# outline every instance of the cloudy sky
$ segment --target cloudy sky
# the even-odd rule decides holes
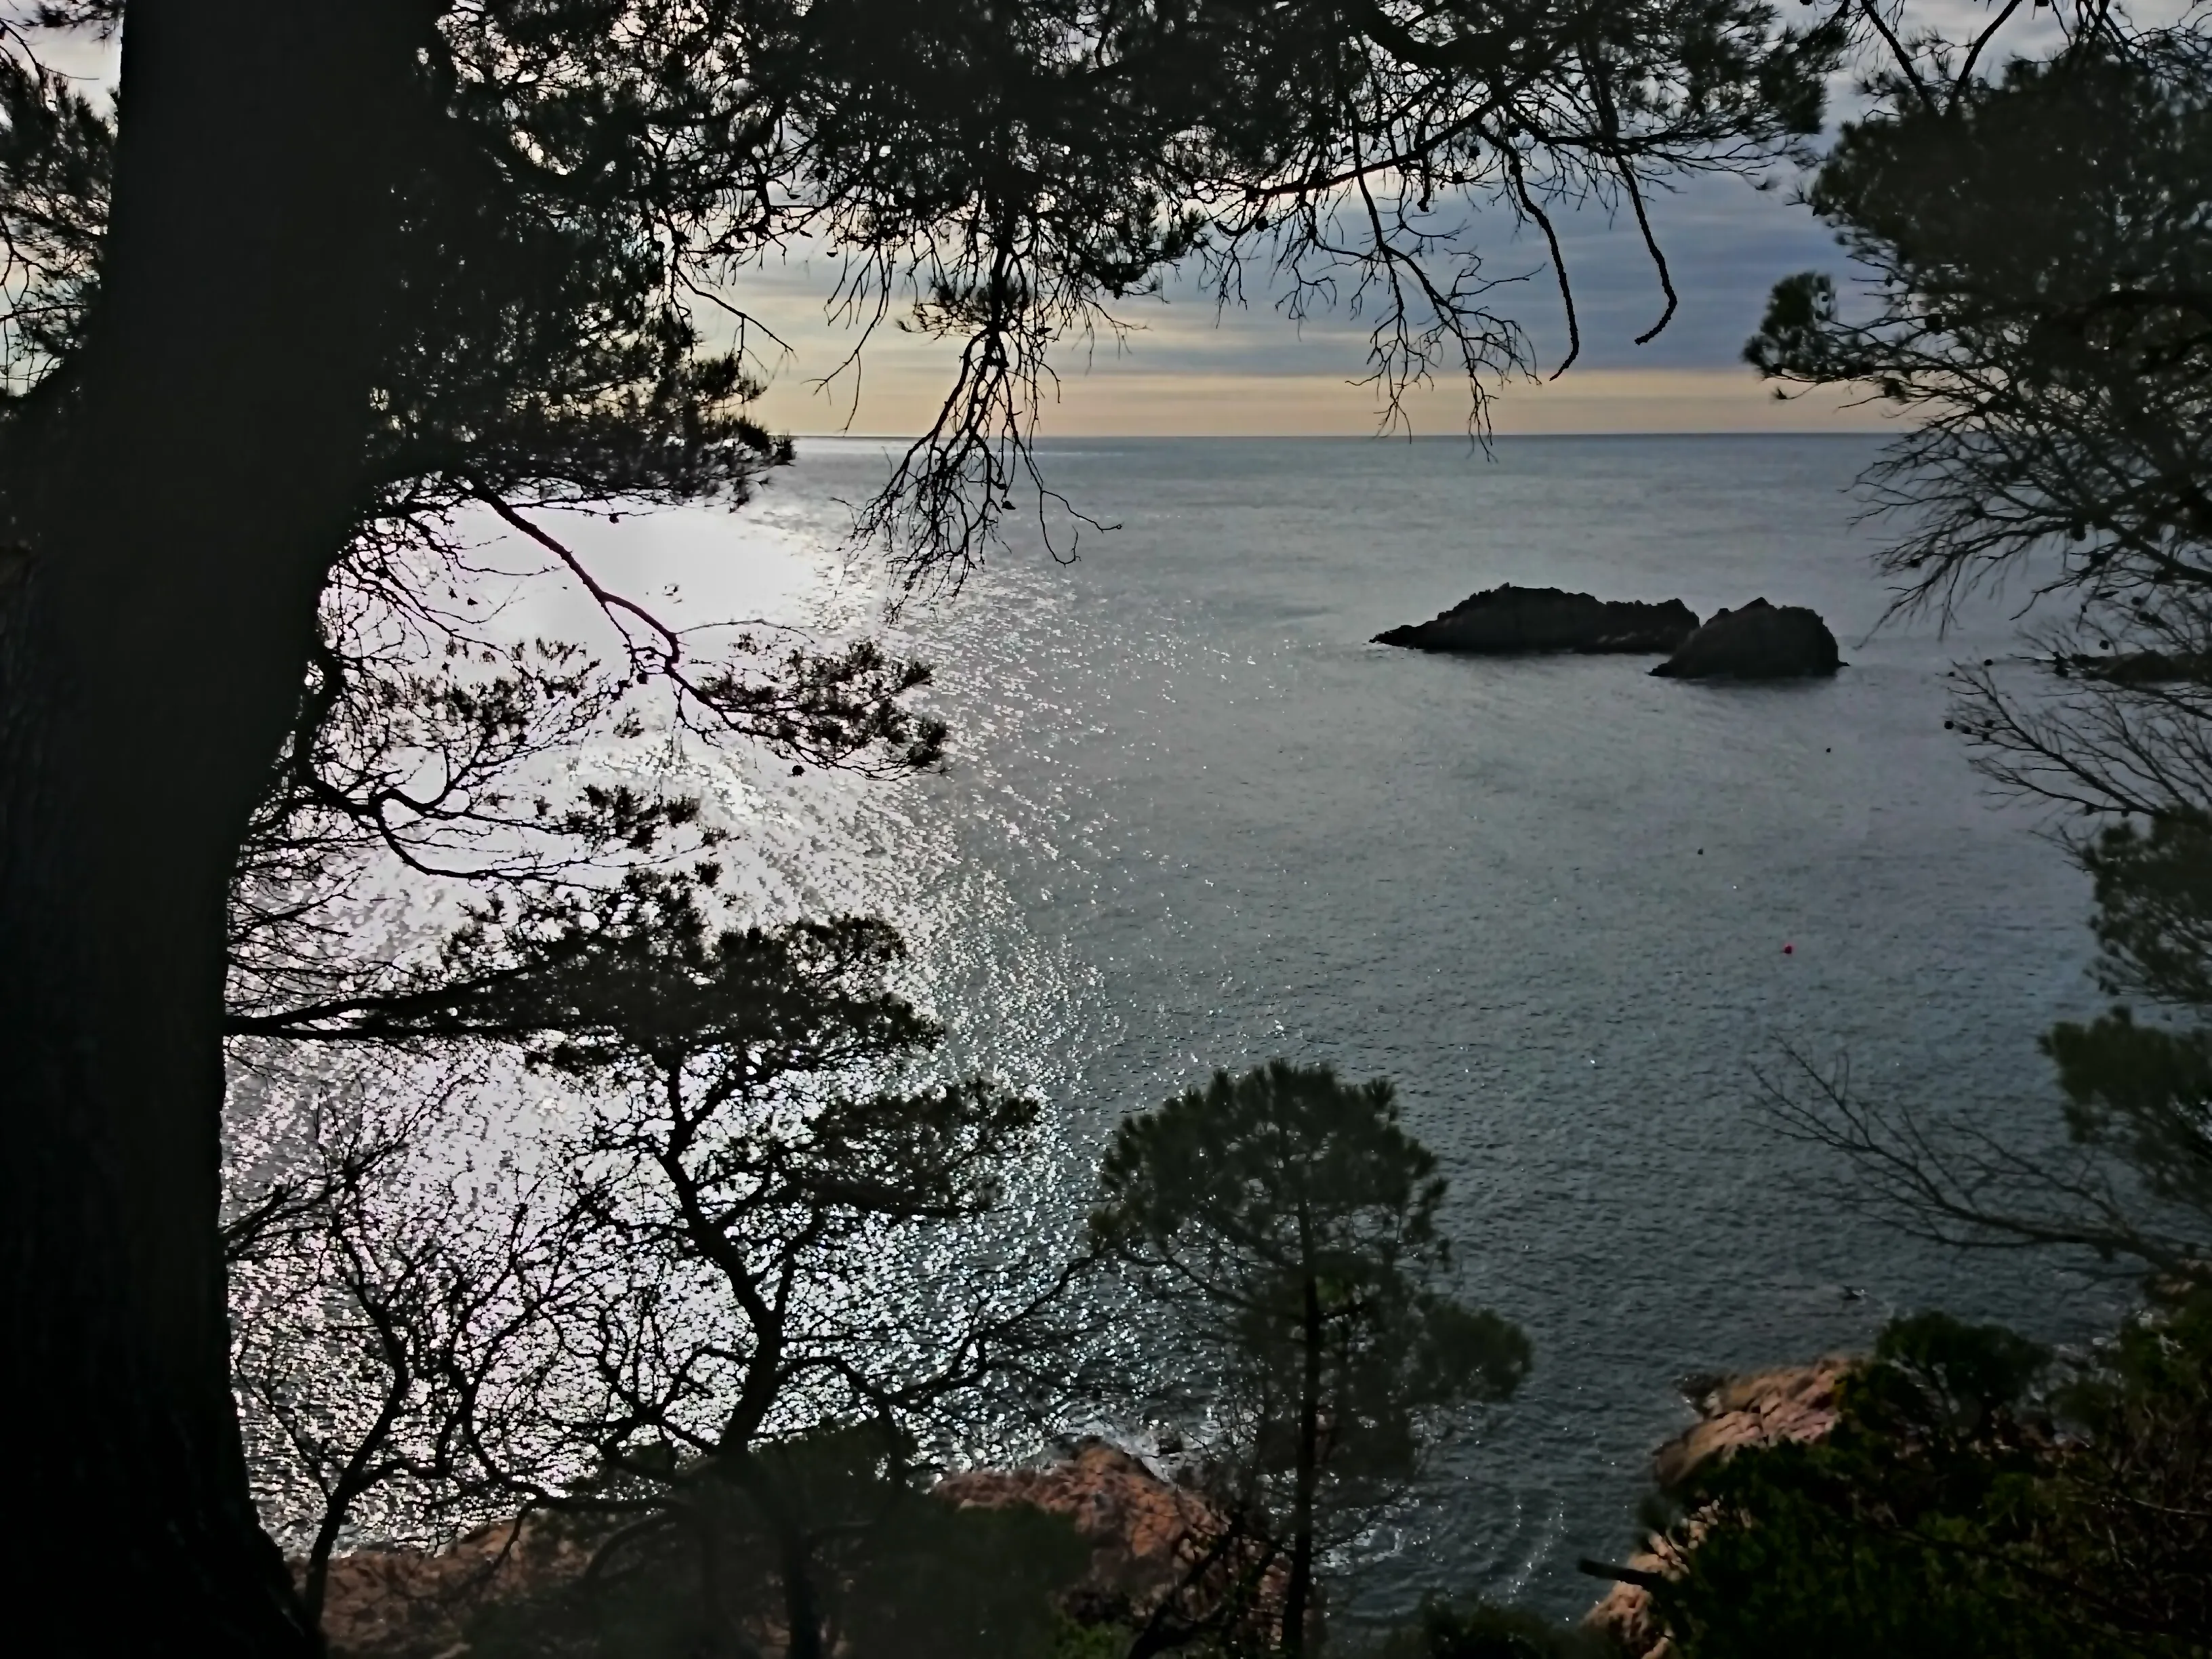
[[[1838,397],[1778,402],[1739,357],[1778,277],[1814,266],[1847,277],[1847,264],[1828,234],[1795,198],[1799,175],[1782,167],[1758,190],[1744,179],[1700,178],[1650,204],[1682,304],[1668,328],[1648,346],[1632,343],[1660,316],[1664,299],[1632,224],[1613,224],[1599,210],[1559,221],[1584,337],[1581,361],[1560,380],[1504,386],[1492,410],[1500,433],[1879,429],[1884,414]],[[1341,313],[1295,325],[1256,287],[1245,305],[1224,311],[1188,282],[1121,309],[1124,338],[1071,343],[1054,359],[1060,383],[1042,416],[1044,434],[1364,434],[1376,430],[1377,398],[1364,385],[1364,326]],[[822,384],[851,352],[856,335],[825,313],[823,300],[836,282],[834,261],[801,254],[743,274],[728,295],[784,341],[761,412],[772,426],[799,434],[908,434],[927,427],[946,383],[947,354],[888,327],[870,339],[858,385],[851,374]],[[1527,328],[1547,370],[1564,356],[1566,331],[1540,242],[1504,224],[1481,244],[1486,276],[1505,280],[1494,307]],[[2002,0],[1905,0],[1904,21],[1957,38],[1978,29]],[[1468,409],[1464,385],[1446,384],[1414,395],[1406,410],[1417,433],[1449,435],[1463,430]],[[113,47],[52,41],[52,61],[94,86],[113,84]],[[2051,9],[2022,9],[2006,27],[2006,46],[2033,52],[2055,38]],[[2168,21],[2199,0],[2138,0],[2138,21]],[[1832,106],[1846,111],[1853,94],[1839,82]],[[18,0],[0,0],[0,14],[15,15]]]
[[[1682,305],[1665,332],[1645,347],[1633,342],[1660,317],[1664,301],[1632,222],[1616,224],[1595,210],[1560,224],[1584,339],[1581,359],[1560,380],[1504,386],[1492,410],[1499,433],[1881,429],[1885,413],[1843,396],[1779,402],[1740,357],[1777,278],[1814,267],[1847,279],[1850,267],[1830,235],[1795,198],[1802,177],[1788,167],[1775,168],[1762,191],[1741,178],[1699,178],[1650,205]],[[1120,345],[1103,340],[1060,353],[1058,394],[1042,413],[1045,435],[1370,434],[1379,414],[1373,388],[1356,383],[1365,371],[1364,328],[1343,314],[1293,325],[1264,291],[1225,313],[1188,283],[1121,313],[1133,330]],[[825,319],[820,297],[835,280],[827,261],[797,258],[750,275],[731,295],[789,344],[763,407],[771,425],[798,433],[911,434],[927,425],[945,383],[945,356],[887,330],[870,341],[858,393],[850,377],[820,384],[850,351],[854,336]],[[1539,240],[1501,234],[1483,244],[1486,276],[1528,278],[1499,292],[1497,307],[1526,326],[1547,370],[1565,355],[1565,329]],[[1959,39],[1979,30],[2002,0],[1905,0],[1903,21]],[[1468,410],[1464,385],[1444,385],[1414,398],[1407,409],[1416,432],[1444,435],[1462,431]],[[2053,10],[2024,8],[2005,26],[2004,46],[2031,53],[2056,41]],[[2138,21],[2166,21],[2196,0],[2141,0]],[[1832,113],[1847,113],[1857,100],[1845,80],[1832,94]]]
[[[1581,360],[1559,381],[1504,386],[1493,411],[1499,432],[1870,428],[1883,417],[1833,398],[1779,403],[1739,357],[1776,278],[1814,266],[1842,274],[1845,263],[1827,231],[1792,200],[1795,171],[1784,169],[1765,193],[1741,179],[1700,179],[1653,204],[1653,216],[1682,305],[1664,333],[1644,347],[1632,342],[1662,314],[1664,298],[1632,223],[1612,224],[1595,210],[1560,226],[1584,340]],[[1342,313],[1292,324],[1264,290],[1225,311],[1187,282],[1119,312],[1132,329],[1119,344],[1104,337],[1058,354],[1059,395],[1043,411],[1046,434],[1366,434],[1376,428],[1375,390],[1355,383],[1365,371],[1364,325]],[[925,425],[945,380],[943,354],[886,328],[869,343],[857,399],[852,377],[819,386],[850,349],[853,336],[825,317],[820,295],[835,278],[830,262],[816,257],[747,274],[729,293],[788,343],[763,408],[771,424],[796,432],[907,433]],[[1494,308],[1524,325],[1547,369],[1564,356],[1566,330],[1539,240],[1500,234],[1483,243],[1486,276],[1510,279],[1494,296]],[[1417,432],[1456,434],[1467,417],[1465,386],[1454,383],[1417,395],[1409,410]]]

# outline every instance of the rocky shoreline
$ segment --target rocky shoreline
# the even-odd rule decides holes
[[[1859,1363],[1848,1356],[1832,1355],[1808,1364],[1686,1382],[1683,1389],[1699,1419],[1660,1447],[1652,1457],[1651,1475],[1662,1491],[1676,1491],[1698,1468],[1745,1448],[1820,1439],[1837,1423],[1838,1385]],[[1585,1626],[1606,1636],[1626,1659],[1665,1659],[1671,1645],[1651,1619],[1650,1589],[1644,1584],[1624,1579],[1615,1583],[1584,1618]],[[1680,1552],[1656,1535],[1626,1561],[1626,1571],[1642,1578],[1664,1577],[1680,1569]]]
[[[1197,1610],[1241,1569],[1244,1547],[1221,1510],[1200,1493],[1159,1475],[1138,1457],[1094,1438],[1057,1462],[1030,1468],[967,1470],[945,1476],[931,1491],[929,1498],[958,1508],[994,1510],[1024,1506],[1067,1519],[1091,1552],[1088,1567],[1059,1599],[1082,1620],[1142,1623],[1171,1596]],[[466,1659],[471,1620],[487,1608],[561,1591],[583,1575],[594,1552],[556,1522],[527,1517],[487,1524],[434,1551],[408,1547],[359,1550],[331,1559],[326,1584],[323,1625],[332,1659]],[[1279,1607],[1285,1571],[1279,1565],[1259,1575],[1255,1617]]]
[[[1089,1567],[1062,1600],[1077,1616],[1142,1622],[1170,1595],[1204,1593],[1203,1576],[1231,1531],[1226,1517],[1201,1494],[1161,1476],[1138,1457],[1102,1441],[1088,1440],[1054,1463],[1018,1469],[978,1469],[948,1474],[931,1491],[933,1499],[960,1508],[1030,1507],[1067,1519],[1091,1549]],[[524,1518],[483,1526],[441,1550],[368,1549],[338,1557],[331,1563],[324,1622],[333,1659],[466,1659],[466,1624],[483,1607],[560,1589],[584,1571],[591,1551],[555,1526]],[[1744,1448],[1820,1438],[1836,1422],[1838,1386],[1856,1362],[1833,1355],[1811,1364],[1685,1383],[1698,1419],[1655,1452],[1650,1473],[1662,1489],[1677,1489],[1694,1470]],[[1630,1659],[1664,1659],[1668,1646],[1650,1618],[1649,1589],[1637,1582],[1615,1582],[1583,1621]],[[1636,1577],[1664,1577],[1679,1566],[1671,1546],[1655,1537],[1624,1565]]]
[[[1802,606],[1775,606],[1762,597],[1703,621],[1679,599],[1660,602],[1602,600],[1587,593],[1505,585],[1477,592],[1426,622],[1401,625],[1372,636],[1374,643],[1431,653],[1505,656],[1547,653],[1662,655],[1667,659],[1650,672],[1659,677],[1692,679],[1765,680],[1832,676],[1843,665],[1835,638],[1818,613]]]

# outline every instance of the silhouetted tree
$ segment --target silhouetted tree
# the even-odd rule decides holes
[[[1823,273],[1804,272],[1779,284],[1747,357],[1784,384],[1863,389],[1911,418],[1867,478],[1875,509],[1903,527],[1878,562],[1898,580],[1898,606],[1950,609],[1970,590],[2016,581],[2071,613],[2031,633],[2057,683],[2027,686],[1994,665],[1963,665],[1960,719],[1980,768],[2005,786],[2087,812],[2191,811],[2212,797],[2203,743],[2212,661],[2212,507],[2203,489],[2212,427],[2204,391],[2212,325],[2203,275],[2212,265],[2212,46],[2196,16],[2172,28],[2136,30],[2108,6],[2059,9],[2066,39],[2049,55],[1994,64],[1984,50],[2016,9],[2008,6],[1971,49],[1928,40],[1899,46],[1875,82],[1877,107],[1846,128],[1806,192],[1864,275],[1855,300]]]
[[[2101,603],[2189,591],[2206,580],[2202,473],[2208,422],[2201,382],[2212,321],[2199,280],[2212,247],[2203,210],[2212,189],[2212,58],[2197,26],[2135,32],[2109,7],[2060,10],[2068,37],[2050,56],[1992,64],[1976,49],[1929,41],[1878,68],[1875,109],[1848,125],[1810,182],[1806,198],[1864,273],[1864,303],[1846,303],[1831,276],[1807,272],[1782,282],[1746,356],[1784,383],[1863,388],[1915,417],[1873,474],[1877,503],[1906,517],[1907,533],[1881,556],[1911,602],[1943,604],[2044,554],[2030,579],[2041,592],[2073,588]]]
[[[1687,1508],[1667,1545],[1678,1567],[1657,1583],[1655,1604],[1675,1650],[1692,1659],[1723,1659],[1784,1650],[1807,1654],[2176,1656],[2203,1651],[2212,1609],[2199,1569],[2212,1475],[2206,1311],[2200,1295],[2130,1322],[2111,1346],[2053,1378],[2051,1356],[2005,1329],[1925,1314],[1894,1322],[1881,1336],[1869,1365],[1842,1383],[1838,1425],[1822,1441],[1759,1448],[1705,1466],[1678,1497]]]
[[[634,874],[617,890],[550,904],[507,933],[533,942],[527,960],[473,971],[460,935],[433,991],[301,1012],[324,1042],[518,1046],[535,1072],[580,1088],[571,1123],[542,1127],[535,1174],[491,1180],[465,1201],[462,1178],[426,1170],[417,1185],[343,1182],[303,1250],[270,1253],[342,1307],[336,1322],[264,1312],[271,1358],[251,1355],[258,1418],[285,1437],[325,1499],[310,1572],[377,1478],[395,1479],[432,1514],[485,1503],[621,1522],[606,1550],[635,1551],[670,1533],[686,1539],[699,1639],[725,1645],[761,1582],[781,1583],[781,1628],[798,1659],[824,1652],[853,1534],[903,1516],[920,1434],[935,1453],[959,1401],[994,1390],[1036,1394],[1070,1334],[1050,1316],[1066,1272],[1049,1238],[997,1249],[987,1263],[932,1244],[995,1205],[1003,1168],[1036,1118],[1036,1104],[983,1081],[902,1086],[899,1073],[935,1045],[939,1029],[884,986],[902,947],[882,923],[852,919],[769,930],[714,926],[700,881]],[[323,1399],[312,1449],[295,1424],[316,1394],[280,1364],[324,1346],[359,1352],[362,1375],[349,1413]],[[869,1429],[867,1493],[822,1506],[820,1437],[848,1424]],[[453,1150],[430,1141],[417,1165]]]
[[[2212,525],[2202,489],[2212,421],[2203,394],[2212,326],[2203,274],[2212,268],[2212,50],[2197,17],[2168,28],[2137,29],[2109,7],[2090,4],[2058,12],[2063,38],[2043,56],[1998,63],[1990,50],[2018,8],[2007,7],[1972,41],[1890,36],[1869,114],[1849,125],[1809,185],[1808,199],[1870,278],[1863,303],[1846,302],[1830,277],[1807,272],[1780,283],[1747,357],[1784,383],[1866,388],[1914,417],[1870,475],[1876,506],[1902,520],[1905,533],[1879,556],[1905,606],[1951,607],[1975,587],[2018,579],[2074,614],[2038,632],[2045,675],[1990,663],[1961,665],[1959,717],[1978,768],[2005,787],[2102,822],[2069,844],[2096,884],[2103,986],[2157,1016],[2142,1023],[2125,1007],[2087,1024],[2062,1024],[2045,1039],[2068,1099],[2072,1158],[2033,1156],[1979,1126],[1853,1096],[1846,1079],[1813,1072],[1776,1097],[1790,1127],[1850,1152],[1875,1199],[1906,1224],[1956,1242],[2073,1243],[2181,1272],[2202,1258],[2209,1237],[2200,1030],[2206,1012],[2205,815],[2212,799]]]
[[[1611,191],[1646,230],[1650,186],[1683,167],[1745,168],[1815,128],[1831,37],[1792,35],[1751,0],[1597,0],[1562,9],[1365,5],[872,0],[504,0],[482,7],[354,0],[313,8],[165,0],[58,0],[40,26],[123,30],[119,124],[109,130],[26,56],[33,31],[12,27],[0,168],[15,397],[0,422],[0,1066],[10,1102],[0,1241],[9,1391],[46,1425],[21,1473],[50,1507],[21,1565],[72,1620],[118,1577],[137,1588],[71,1644],[296,1654],[311,1644],[279,1562],[253,1525],[228,1387],[217,1187],[228,912],[238,860],[280,756],[316,754],[317,709],[338,708],[351,653],[323,607],[340,567],[439,648],[466,640],[431,616],[453,510],[473,502],[528,536],[631,630],[628,655],[692,719],[785,740],[781,709],[849,708],[863,729],[906,675],[879,662],[727,682],[533,521],[529,507],[734,496],[780,450],[743,416],[744,364],[704,348],[696,317],[751,260],[811,234],[849,254],[838,297],[867,319],[906,298],[915,325],[959,347],[945,409],[865,522],[916,580],[965,568],[1023,468],[1048,347],[1205,243],[1224,283],[1254,251],[1281,260],[1307,301],[1336,281],[1377,302],[1373,362],[1384,404],[1437,366],[1480,377],[1526,365],[1524,338],[1486,305],[1473,251],[1435,203],[1484,197],[1545,228],[1547,201]],[[409,793],[362,776],[366,796],[318,799],[324,823],[385,836]],[[105,1540],[96,1568],[73,1540]]]
[[[0,509],[9,574],[0,652],[0,1056],[8,1096],[0,1249],[7,1394],[48,1428],[24,1443],[24,1474],[50,1497],[46,1514],[20,1537],[25,1597],[18,1640],[82,1651],[305,1653],[313,1646],[282,1563],[254,1523],[230,1393],[217,1212],[225,909],[233,860],[294,712],[323,571],[351,536],[365,479],[365,433],[391,269],[392,185],[415,135],[405,98],[430,21],[426,12],[390,3],[222,8],[155,0],[133,9],[123,83],[131,117],[113,155],[114,198],[101,240],[95,314],[60,386],[9,427]]]
[[[1988,51],[2020,8],[2007,5],[1970,41],[1887,33],[1870,112],[1846,128],[1807,194],[1869,278],[1855,297],[1818,272],[1780,283],[1747,357],[1785,383],[1861,388],[1911,417],[1866,481],[1902,533],[1881,556],[1903,609],[1950,611],[1972,590],[2016,581],[2065,618],[2034,630],[2042,672],[1990,662],[1960,669],[1959,717],[1979,769],[2017,792],[2105,820],[2069,843],[2095,882],[2100,982],[2124,1004],[2045,1037],[2065,1100],[2069,1146],[2051,1153],[1964,1115],[1869,1099],[1814,1068],[1771,1095],[1784,1127],[1849,1157],[1858,1196],[1911,1231],[1957,1246],[2090,1250],[2145,1279],[2146,1308],[2068,1376],[2039,1382],[2046,1358],[2012,1334],[1929,1314],[1892,1326],[1844,1394],[1840,1424],[1824,1442],[1761,1449],[1701,1471],[1672,1540],[1682,1571],[1656,1591],[1674,1650],[1692,1659],[1759,1653],[2158,1654],[2201,1651],[2208,1631],[2200,1577],[2179,1564],[2203,1543],[2212,1395],[2206,1390],[2205,1261],[2212,1237],[2205,1068],[2208,732],[2212,633],[2203,494],[2212,172],[2212,59],[2200,16],[2148,30],[2094,3],[2057,10],[2062,40],[2034,58],[1996,63]]]
[[[929,1496],[904,1471],[906,1452],[877,1425],[860,1425],[795,1438],[763,1450],[787,1500],[823,1538],[821,1615],[836,1652],[866,1659],[1107,1659],[1119,1649],[1093,1642],[1055,1607],[1054,1595],[1082,1573],[1091,1551],[1068,1519],[1030,1508],[957,1508]],[[734,1511],[720,1542],[731,1595],[715,1608],[697,1595],[698,1537],[679,1532],[629,1535],[586,1572],[494,1601],[465,1622],[470,1650],[495,1659],[679,1659],[704,1651],[764,1652],[777,1647],[778,1621],[755,1597],[772,1546],[753,1516]],[[732,1624],[754,1636],[754,1645],[732,1643]],[[597,1536],[587,1522],[579,1535],[588,1544]]]
[[[1100,1165],[1101,1200],[1091,1223],[1096,1245],[1133,1270],[1141,1295],[1171,1316],[1173,1337],[1192,1346],[1199,1366],[1186,1385],[1229,1418],[1253,1467],[1282,1476],[1287,1490],[1288,1575],[1281,1616],[1281,1646],[1291,1655],[1306,1650],[1321,1506],[1332,1494],[1410,1474],[1441,1417],[1471,1404],[1509,1397],[1529,1364],[1527,1337],[1494,1313],[1468,1309],[1449,1296],[1450,1253],[1435,1223],[1447,1187],[1431,1155],[1400,1127],[1389,1084],[1346,1085],[1328,1068],[1275,1061],[1235,1079],[1226,1073],[1120,1126]]]

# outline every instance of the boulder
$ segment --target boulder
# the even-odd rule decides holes
[[[1838,1413],[1838,1387],[1860,1363],[1847,1356],[1828,1356],[1809,1365],[1775,1369],[1742,1376],[1686,1379],[1683,1390],[1699,1419],[1659,1449],[1653,1458],[1652,1473],[1662,1490],[1674,1491],[1702,1465],[1728,1458],[1741,1449],[1821,1439],[1835,1426]],[[1668,1659],[1672,1644],[1660,1632],[1650,1605],[1653,1587],[1683,1570],[1682,1551],[1674,1540],[1655,1534],[1620,1569],[1585,1561],[1583,1569],[1615,1580],[1608,1592],[1585,1616],[1584,1626],[1603,1636],[1623,1659]],[[1686,1530],[1692,1548],[1705,1527],[1701,1513],[1692,1515]]]
[[[1838,1420],[1838,1387],[1858,1365],[1851,1356],[1831,1355],[1808,1365],[1778,1368],[1744,1375],[1686,1380],[1683,1391],[1699,1419],[1654,1453],[1651,1471],[1662,1490],[1675,1490],[1704,1465],[1729,1457],[1740,1449],[1824,1438]]]
[[[1601,600],[1589,594],[1504,585],[1475,594],[1428,622],[1399,626],[1374,636],[1375,642],[1428,651],[1504,654],[1542,652],[1663,653],[1673,651],[1696,631],[1699,619],[1679,599],[1659,603]]]
[[[1068,1518],[1094,1553],[1085,1577],[1061,1597],[1064,1608],[1077,1616],[1141,1624],[1158,1614],[1166,1625],[1203,1628],[1234,1601],[1245,1601],[1249,1638],[1279,1621],[1287,1584],[1286,1569],[1238,1528],[1233,1517],[1200,1492],[1160,1478],[1137,1458],[1094,1438],[1082,1443],[1070,1457],[1042,1467],[1007,1470],[980,1469],[949,1474],[933,1488],[935,1498],[959,1508],[1026,1506]]]
[[[1815,611],[1802,606],[1773,606],[1762,598],[1733,611],[1723,609],[1680,643],[1668,659],[1650,671],[1657,676],[1689,678],[1771,679],[1833,675],[1842,665],[1835,637]]]

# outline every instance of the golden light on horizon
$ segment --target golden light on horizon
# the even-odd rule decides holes
[[[1045,439],[1125,436],[1374,436],[1382,414],[1376,387],[1358,382],[1370,345],[1364,328],[1340,317],[1296,325],[1263,311],[1161,303],[1132,309],[1125,333],[1062,342],[1041,391],[1037,434]],[[1892,424],[1881,404],[1831,393],[1778,402],[1754,370],[1739,362],[1644,368],[1584,363],[1557,380],[1516,379],[1494,386],[1490,420],[1499,435],[1718,432],[1881,432]],[[916,434],[929,427],[954,376],[956,353],[949,345],[887,325],[868,339],[856,373],[850,364],[826,387],[819,378],[849,358],[860,333],[825,312],[797,270],[739,296],[782,345],[755,413],[773,428],[807,436]],[[1469,398],[1465,381],[1442,377],[1410,392],[1402,409],[1414,436],[1451,436],[1466,431]]]
[[[1126,360],[1064,374],[1044,388],[1037,422],[1041,437],[1172,436],[1372,436],[1381,427],[1381,403],[1374,387],[1328,374],[1261,374],[1198,366],[1172,369],[1141,368]],[[1830,394],[1780,401],[1748,367],[1572,370],[1559,380],[1513,380],[1496,389],[1489,412],[1499,435],[1720,432],[1881,432],[1893,425],[1881,404]],[[770,427],[803,435],[913,434],[929,426],[951,377],[920,352],[896,349],[868,364],[856,404],[849,380],[823,389],[794,371],[778,374],[756,413]],[[1465,383],[1438,381],[1410,392],[1403,410],[1414,436],[1448,436],[1465,431],[1468,405]]]

